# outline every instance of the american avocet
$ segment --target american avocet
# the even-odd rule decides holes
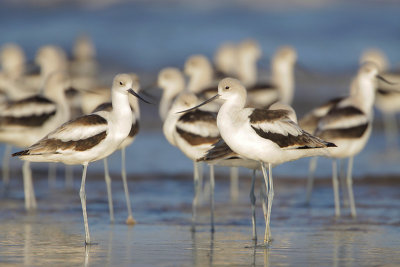
[[[25,73],[25,56],[24,52],[22,48],[16,44],[7,44],[2,47],[0,53],[0,90],[3,94],[0,101],[0,104],[4,104],[8,99],[16,100],[16,98],[21,99],[25,97],[25,90],[19,90],[21,89],[17,84],[17,80],[21,78]],[[3,188],[7,187],[9,184],[9,157],[12,148],[10,144],[6,144],[2,164],[2,170]]]
[[[170,109],[172,104],[176,98],[185,88],[185,80],[183,74],[180,70],[176,68],[169,67],[161,70],[158,75],[157,86],[163,91],[159,106],[159,114],[162,121],[166,121],[165,120]]]
[[[192,230],[195,230],[196,216],[196,211],[199,199],[200,187],[199,181],[200,177],[198,163],[195,161],[206,153],[219,138],[219,132],[216,123],[216,114],[212,112],[200,110],[197,110],[183,114],[177,114],[177,112],[197,104],[198,100],[194,94],[188,93],[182,93],[176,100],[170,110],[163,126],[163,131],[166,138],[171,144],[178,147],[189,159],[193,160],[194,168],[193,174],[194,180],[194,196],[192,206]]]
[[[187,86],[187,90],[192,93],[197,94],[201,93],[205,90],[211,87],[216,88],[216,84],[213,84],[214,80],[214,71],[211,62],[205,56],[201,55],[194,55],[189,57],[185,63],[184,68],[184,73],[189,76],[189,82]]]
[[[382,112],[387,145],[388,151],[398,153],[399,147],[398,137],[399,133],[396,116],[400,111],[400,74],[395,72],[391,72],[389,68],[389,62],[385,54],[381,51],[377,49],[372,49],[364,52],[361,57],[361,63],[368,62],[373,62],[377,64],[383,76],[395,84],[389,84],[378,81],[375,103],[376,107]]]
[[[61,71],[68,72],[68,63],[67,56],[65,52],[61,47],[53,45],[47,45],[40,48],[37,52],[35,58],[35,62],[40,68],[40,72],[39,76],[33,75],[35,76],[27,77],[25,83],[29,88],[33,89],[38,89],[42,88],[45,81],[50,74],[57,71]]]
[[[199,161],[203,161],[211,165],[227,166],[232,167],[242,167],[253,170],[250,194],[250,198],[252,214],[252,226],[253,240],[257,240],[256,225],[256,219],[255,210],[256,198],[254,192],[254,188],[256,176],[256,170],[260,169],[260,163],[254,160],[248,159],[235,152],[227,145],[223,139],[220,139],[217,143],[213,144],[213,147],[202,157],[197,160]],[[293,122],[297,123],[297,118],[296,114],[294,110],[291,106],[286,105],[279,102],[277,102],[269,107],[269,110],[285,110],[289,111],[288,116]],[[211,208],[211,221],[212,229],[214,229],[214,172],[210,173],[211,194],[210,198]],[[265,204],[263,200],[263,209]]]
[[[62,72],[56,72],[48,77],[44,90],[44,96],[38,95],[10,103],[2,108],[0,118],[0,141],[19,147],[28,147],[44,136],[49,132],[68,120],[70,116],[69,107],[66,103],[64,92],[70,87],[70,81],[68,76]],[[24,185],[25,195],[25,207],[27,210],[36,208],[36,202],[33,189],[33,185],[31,179],[31,172],[29,162],[25,162],[23,168]]]
[[[352,175],[353,159],[365,146],[369,138],[372,129],[373,109],[376,87],[377,78],[386,81],[385,79],[378,75],[378,68],[376,64],[368,62],[362,65],[351,85],[351,92],[350,96],[339,101],[330,108],[326,115],[319,119],[315,133],[315,135],[319,137],[335,143],[337,147],[329,149],[329,155],[333,160],[332,178],[334,191],[335,215],[340,217],[340,209],[337,167],[337,159],[341,159],[348,158],[348,166],[346,178],[346,182],[351,213],[352,217],[356,217],[356,210],[352,185]]]
[[[215,74],[212,66],[209,60],[205,56],[201,55],[192,55],[186,62],[184,67],[184,71],[189,77],[189,83],[187,87],[188,91],[194,93],[200,100],[204,100],[208,98],[217,93],[217,85],[219,81],[214,79]],[[239,192],[239,175],[238,168],[234,167],[231,167],[230,173],[231,180],[230,189],[231,195],[231,199],[236,202]],[[215,102],[203,108],[208,111],[213,112],[218,111],[221,104],[219,101],[215,101]],[[200,187],[202,187],[202,175],[200,175]]]
[[[139,104],[137,98],[129,96],[129,102],[132,110],[133,120],[132,126],[128,136],[125,139],[118,148],[121,152],[121,171],[124,190],[128,213],[128,216],[126,220],[126,224],[132,225],[136,223],[133,217],[132,211],[129,191],[128,187],[125,162],[126,162],[125,150],[134,140],[139,130],[139,126],[140,114]],[[108,198],[109,205],[110,221],[114,223],[114,215],[112,199],[111,182],[111,178],[109,173],[108,166],[107,157],[102,160],[104,161],[105,181],[106,181]],[[92,113],[102,111],[112,112],[112,102],[100,104]],[[140,88],[139,85],[139,77],[135,74],[131,72],[131,75],[133,82],[132,88],[138,93]]]
[[[96,50],[95,46],[92,41],[88,35],[81,35],[77,37],[77,38],[74,44],[72,54],[73,58],[69,63],[70,72],[72,76],[86,76],[93,77],[97,75],[98,69],[98,64],[96,58]]]
[[[110,155],[118,148],[128,135],[131,129],[133,120],[128,98],[128,92],[140,98],[132,89],[133,83],[131,76],[127,74],[119,74],[114,78],[112,88],[112,112],[101,111],[80,117],[70,121],[64,124],[27,149],[13,154],[13,156],[18,156],[23,160],[35,162],[61,162],[72,165],[83,165],[82,181],[81,186],[80,193],[85,229],[85,243],[90,245],[90,239],[89,228],[87,219],[85,186],[87,167],[90,162],[102,159]]]
[[[9,100],[13,101],[26,98],[35,94],[36,92],[31,90],[27,90],[24,81],[24,77],[26,74],[26,60],[25,55],[23,49],[19,45],[15,44],[7,44],[2,46],[0,54],[0,62],[1,66],[0,77],[0,90],[4,95],[2,102]]]
[[[297,54],[294,48],[289,46],[282,46],[275,53],[271,61],[271,81],[266,83],[261,81],[261,82],[247,88],[248,92],[248,105],[256,107],[266,107],[277,101],[290,105],[293,101],[295,81],[294,80],[294,68],[297,58]]]
[[[260,162],[264,177],[266,188],[268,203],[267,211],[265,215],[266,221],[266,226],[264,240],[265,245],[270,241],[270,234],[269,225],[272,202],[274,194],[272,176],[272,166],[304,157],[320,155],[326,155],[327,152],[325,148],[336,145],[324,141],[304,131],[294,122],[288,116],[290,111],[284,110],[268,110],[249,108],[245,108],[246,102],[246,89],[238,80],[230,78],[225,78],[218,84],[218,94],[212,98],[197,106],[184,112],[188,112],[217,98],[225,100],[218,113],[217,120],[218,129],[220,130],[221,136],[230,148],[237,153],[247,158]],[[267,174],[266,165],[267,163],[269,175]]]
[[[262,51],[259,43],[256,40],[248,39],[241,42],[237,47],[237,74],[240,81],[248,88],[254,87],[258,81],[258,72],[257,63],[259,59],[260,59],[262,55]]]
[[[226,43],[221,44],[217,50],[214,56],[215,72],[215,76],[217,79],[221,79],[227,77],[235,77],[237,74],[237,50],[236,45],[230,42],[226,42]]]

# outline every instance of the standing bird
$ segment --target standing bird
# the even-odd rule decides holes
[[[28,147],[42,138],[49,132],[70,119],[69,107],[66,102],[65,92],[70,86],[70,80],[68,75],[63,72],[57,72],[50,75],[46,82],[43,95],[37,95],[10,103],[1,108],[0,117],[0,141],[19,147]],[[23,164],[23,170],[25,197],[25,208],[28,210],[37,208],[34,193],[29,161]]]
[[[256,170],[261,169],[258,161],[248,159],[233,151],[226,143],[222,138],[217,143],[213,144],[213,147],[202,157],[196,161],[203,161],[211,165],[227,166],[232,167],[242,167],[253,170],[252,180],[251,185],[250,193],[250,197],[252,216],[252,239],[257,241],[256,220],[255,206],[256,202],[256,198],[254,193],[254,189],[256,176]],[[293,122],[297,123],[297,118],[296,114],[294,110],[291,106],[277,102],[269,107],[269,110],[285,110],[289,111],[288,116]],[[211,194],[210,198],[211,208],[211,225],[214,230],[214,173],[210,171],[211,189]],[[263,207],[265,210],[266,205],[265,201],[263,201]]]
[[[270,243],[270,231],[269,226],[271,209],[274,193],[272,175],[272,166],[304,157],[320,155],[326,155],[326,148],[336,145],[324,141],[304,131],[294,122],[289,117],[289,111],[285,110],[267,110],[251,108],[245,108],[247,95],[246,89],[238,80],[230,78],[226,78],[221,80],[218,86],[218,94],[201,104],[184,112],[188,112],[217,98],[219,98],[225,101],[218,112],[217,123],[221,136],[229,147],[235,152],[246,158],[254,160],[259,162],[263,172],[267,195],[268,205],[265,215],[266,222],[266,226],[264,238],[264,244]],[[266,167],[268,163],[268,176]]]
[[[189,57],[185,63],[184,68],[184,73],[189,76],[189,82],[187,86],[187,90],[192,93],[196,94],[200,94],[205,90],[211,88],[217,88],[214,79],[214,71],[211,63],[205,56],[201,55],[194,55]]]
[[[399,149],[399,144],[398,140],[399,136],[399,127],[395,116],[400,112],[400,73],[391,72],[389,69],[389,63],[387,58],[383,52],[375,49],[365,51],[361,57],[360,63],[372,62],[378,65],[380,73],[395,84],[388,84],[382,81],[378,81],[377,89],[375,99],[375,106],[382,112],[383,116],[384,127],[386,138],[387,150],[390,152],[398,153]]]
[[[128,213],[128,216],[126,220],[126,224],[130,225],[134,225],[136,222],[133,217],[130,198],[129,190],[127,181],[126,168],[126,147],[132,144],[139,130],[140,111],[139,106],[138,99],[135,97],[129,96],[129,101],[132,111],[133,121],[131,129],[128,135],[118,148],[121,152],[121,171],[124,190]],[[114,223],[114,215],[112,199],[111,184],[111,178],[109,173],[108,166],[107,158],[104,158],[103,161],[104,165],[105,177],[107,188],[108,199],[109,205],[110,221]],[[108,102],[99,105],[93,112],[94,113],[102,111],[112,112],[112,102]],[[135,89],[138,94],[139,90],[139,77],[135,74],[131,72],[131,76],[134,83],[138,85]]]
[[[130,75],[126,74],[120,74],[114,77],[112,88],[112,109],[110,112],[102,111],[79,117],[64,124],[27,149],[13,154],[13,156],[18,156],[23,160],[37,162],[60,162],[71,165],[83,165],[82,179],[80,193],[85,229],[85,244],[90,244],[90,236],[86,208],[86,198],[85,187],[87,167],[90,162],[102,159],[113,153],[121,144],[129,134],[133,122],[132,113],[129,103],[128,96],[128,92],[140,98],[132,88],[138,88],[138,84],[134,84]]]
[[[216,114],[212,112],[201,110],[196,110],[182,114],[178,114],[177,112],[197,104],[198,100],[194,94],[188,93],[183,93],[177,98],[168,114],[163,126],[163,131],[165,136],[169,143],[179,148],[189,159],[193,160],[194,172],[193,170],[194,184],[194,196],[192,206],[192,230],[195,231],[196,215],[196,211],[198,203],[200,190],[200,182],[199,163],[195,161],[206,153],[220,137],[216,122]]]
[[[352,217],[356,217],[356,209],[352,185],[352,177],[353,159],[365,146],[370,136],[372,128],[373,110],[376,89],[377,79],[386,80],[382,77],[378,75],[378,68],[376,64],[369,62],[362,65],[351,85],[351,95],[338,101],[333,101],[333,104],[325,115],[318,119],[317,126],[314,133],[317,136],[334,143],[338,146],[329,150],[329,155],[333,160],[332,179],[334,192],[335,212],[335,216],[340,216],[339,185],[337,171],[337,159],[348,158],[348,166],[346,178],[346,182],[351,213]]]
[[[257,83],[247,88],[248,92],[248,105],[256,107],[266,107],[278,101],[290,105],[293,100],[295,85],[294,69],[297,59],[297,54],[294,48],[287,46],[282,46],[275,53],[271,61],[271,81],[266,83],[264,82]]]
[[[215,76],[217,79],[221,79],[227,77],[236,77],[237,73],[237,48],[235,44],[228,42],[221,44],[217,50],[214,56],[215,72]]]
[[[159,114],[162,121],[165,121],[168,113],[173,103],[177,97],[185,88],[185,80],[183,75],[181,71],[176,68],[169,67],[161,70],[158,75],[157,86],[163,90],[162,96],[160,101],[159,110]]]
[[[18,86],[18,81],[25,73],[25,61],[26,61],[24,52],[22,48],[16,44],[7,44],[2,47],[0,53],[0,86],[1,96],[0,103],[1,105],[5,104],[9,99],[13,100],[22,99],[30,95],[26,95],[26,90],[20,86]],[[6,146],[3,157],[2,166],[2,172],[3,186],[4,188],[8,187],[10,178],[9,165],[9,156],[11,152],[12,147],[10,144],[6,144]]]

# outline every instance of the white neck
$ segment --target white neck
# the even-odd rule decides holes
[[[225,101],[222,105],[218,113],[217,118],[217,123],[218,127],[219,127],[228,121],[232,121],[228,119],[225,118],[235,116],[236,112],[241,110],[245,107],[247,96],[246,90],[244,88],[243,92],[238,93],[234,95],[232,95],[227,99]]]
[[[211,84],[213,79],[213,74],[212,70],[213,69],[209,70],[203,69],[205,70],[202,70],[192,74],[189,81],[188,88],[189,92],[196,93],[198,93]]]
[[[255,85],[257,81],[258,75],[257,68],[257,64],[256,60],[250,57],[245,57],[243,56],[239,58],[238,72],[238,76],[241,81],[245,86],[250,87]]]
[[[44,96],[49,99],[55,102],[58,107],[57,114],[58,115],[60,124],[64,123],[70,119],[71,117],[71,110],[66,97],[64,88],[60,85],[55,86],[55,87],[47,85],[44,89]]]
[[[353,92],[351,98],[354,104],[367,115],[371,114],[375,98],[375,91],[376,85],[374,81],[373,81],[369,78],[362,77],[358,77],[357,80],[356,84],[354,85],[356,89],[352,90]]]
[[[293,65],[289,62],[278,62],[275,59],[272,63],[272,81],[278,88],[280,95],[280,101],[285,104],[291,104],[293,99],[294,91],[294,72]]]

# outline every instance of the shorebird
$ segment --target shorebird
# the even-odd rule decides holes
[[[256,198],[254,192],[255,183],[256,175],[256,170],[261,169],[260,164],[258,161],[248,159],[235,152],[227,145],[223,139],[219,139],[217,143],[213,144],[212,149],[208,150],[205,155],[196,161],[204,161],[210,165],[210,175],[211,193],[210,197],[211,215],[211,226],[213,232],[214,226],[214,184],[215,186],[213,168],[211,169],[212,165],[224,166],[233,167],[243,167],[252,170],[252,179],[250,193],[250,197],[252,216],[252,239],[256,241],[257,240],[256,221],[256,215],[255,210]],[[291,106],[277,102],[269,107],[269,110],[285,110],[289,111],[288,116],[293,122],[297,123],[297,118],[296,114],[294,110]],[[265,201],[263,201],[263,208],[265,211]]]
[[[24,52],[22,48],[16,44],[7,44],[2,47],[0,53],[0,63],[1,67],[0,74],[0,90],[2,94],[0,104],[3,104],[10,99],[15,100],[18,98],[25,98],[25,90],[21,90],[20,86],[17,85],[17,80],[21,78],[25,73],[25,61],[26,61]],[[12,147],[10,144],[6,144],[2,164],[2,171],[3,187],[6,188],[9,184],[9,155],[11,152]]]
[[[311,130],[312,125],[316,125],[314,132],[316,136],[335,143],[337,147],[329,149],[329,156],[333,159],[332,170],[332,178],[334,194],[335,210],[335,215],[340,217],[339,185],[337,171],[337,159],[343,159],[348,158],[348,167],[346,177],[346,182],[350,207],[351,215],[356,218],[356,209],[352,185],[352,175],[353,159],[365,146],[370,136],[372,128],[373,110],[376,88],[377,79],[387,82],[389,82],[378,74],[378,67],[375,63],[368,62],[361,66],[356,77],[352,81],[350,89],[350,96],[343,98],[338,98],[331,101],[310,112],[302,121],[301,125],[304,125]],[[313,178],[313,174],[309,176],[308,194],[311,194]],[[312,164],[317,164],[312,161],[310,169],[316,168]]]
[[[222,44],[221,44],[217,50],[214,56],[215,72],[215,78],[220,79],[228,77],[235,77],[237,74],[237,48],[234,43],[227,42]]]
[[[187,91],[194,93],[200,100],[204,100],[208,98],[217,93],[217,87],[219,80],[214,79],[216,75],[210,62],[205,56],[201,55],[194,55],[189,57],[185,64],[184,69],[185,74],[189,76],[189,83],[187,87]],[[232,166],[230,169],[231,189],[230,187],[231,197],[232,201],[236,201],[238,197],[239,191],[239,175],[238,168]],[[217,112],[219,109],[222,103],[218,101],[214,101],[214,103],[207,105],[204,109],[211,112]],[[200,187],[202,187],[202,175],[200,175]],[[202,166],[200,165],[200,171]]]
[[[133,120],[128,98],[128,93],[140,98],[132,88],[136,88],[139,86],[133,83],[131,76],[127,74],[119,74],[113,79],[112,90],[112,112],[102,111],[79,117],[64,124],[27,149],[13,154],[13,156],[17,156],[26,161],[37,162],[60,162],[71,165],[83,165],[82,179],[80,193],[85,230],[85,244],[90,244],[90,236],[86,208],[86,194],[85,189],[86,175],[88,164],[94,161],[102,159],[113,153],[121,144],[126,138],[130,132]]]
[[[377,49],[371,49],[364,52],[361,57],[360,63],[373,62],[378,65],[381,74],[386,78],[396,84],[389,84],[379,81],[378,82],[375,99],[375,106],[382,112],[383,116],[384,128],[386,137],[387,149],[388,151],[398,153],[399,147],[398,137],[399,133],[396,116],[400,111],[400,74],[395,72],[390,71],[389,61],[384,53]]]
[[[159,110],[159,114],[162,121],[166,121],[165,120],[170,109],[172,104],[177,97],[185,88],[185,80],[183,75],[181,71],[176,68],[169,67],[161,70],[158,75],[157,86],[163,90],[162,96],[160,101]]]
[[[165,136],[169,143],[179,148],[189,159],[193,160],[194,172],[193,170],[194,184],[194,196],[192,206],[192,230],[195,231],[196,215],[196,211],[198,203],[200,190],[200,181],[199,164],[195,161],[206,153],[219,138],[219,132],[216,123],[216,114],[212,112],[201,110],[196,110],[182,114],[177,114],[177,112],[197,104],[198,100],[194,94],[188,93],[182,93],[176,100],[172,106],[164,123],[163,130]]]
[[[229,78],[222,79],[218,86],[218,94],[203,103],[182,112],[188,112],[198,108],[207,103],[219,98],[225,101],[222,105],[217,116],[217,125],[222,138],[232,150],[242,156],[259,162],[261,166],[265,183],[268,203],[267,210],[265,214],[266,226],[264,238],[264,245],[268,244],[270,240],[270,231],[269,227],[271,210],[274,193],[272,175],[272,166],[286,162],[296,160],[300,158],[327,154],[327,147],[335,146],[334,144],[326,142],[304,131],[294,122],[288,116],[290,111],[284,110],[267,110],[251,108],[245,108],[247,95],[246,89],[237,79]],[[268,175],[267,170],[266,165],[268,165]]]
[[[297,58],[297,54],[294,48],[289,46],[281,46],[275,53],[271,61],[271,82],[262,82],[262,81],[255,83],[247,88],[248,92],[248,105],[255,107],[267,107],[273,103],[278,101],[290,105],[293,101],[295,81],[294,80],[294,68]],[[257,75],[257,71],[255,68],[255,75]]]
[[[214,71],[211,62],[205,56],[201,55],[193,55],[186,60],[184,67],[184,73],[189,76],[189,82],[187,86],[187,90],[192,93],[196,94],[200,94],[205,90],[212,88],[216,89],[216,84],[214,80]]]
[[[0,117],[0,141],[18,147],[28,147],[39,140],[49,132],[68,120],[70,118],[69,107],[66,102],[65,96],[64,92],[70,87],[70,80],[68,75],[63,72],[57,72],[50,75],[47,80],[44,89],[44,95],[38,95],[10,103],[1,108]],[[23,166],[23,170],[25,197],[25,208],[28,210],[36,208],[36,202],[33,187],[29,162],[25,162]]]
[[[133,120],[131,129],[128,135],[118,148],[121,152],[121,172],[124,190],[128,213],[128,216],[125,222],[129,225],[134,225],[136,222],[133,217],[130,198],[129,190],[127,181],[126,168],[126,147],[130,145],[134,140],[139,130],[139,126],[140,114],[139,104],[137,98],[129,96],[129,101],[132,111],[132,118]],[[108,166],[107,158],[104,158],[103,161],[104,165],[105,179],[107,187],[108,200],[109,204],[110,221],[114,223],[114,215],[112,199],[111,182],[111,178],[109,173]],[[94,113],[101,111],[111,112],[113,107],[111,102],[107,102],[99,105],[93,112]],[[136,92],[139,93],[140,86],[139,86],[139,78],[136,74],[132,73],[130,75],[135,85],[138,85],[135,89]]]
[[[237,50],[236,54],[237,58],[237,71],[238,79],[245,85],[247,89],[255,86],[258,82],[258,72],[257,63],[259,59],[260,59],[262,55],[262,51],[259,43],[255,40],[250,39],[246,39],[237,46]]]

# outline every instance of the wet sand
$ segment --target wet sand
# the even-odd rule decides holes
[[[395,266],[400,264],[400,227],[400,181],[397,176],[355,178],[355,195],[358,211],[358,219],[352,219],[347,208],[342,209],[343,216],[338,219],[334,218],[333,195],[329,179],[318,179],[310,206],[304,205],[305,178],[275,177],[275,195],[271,222],[273,241],[268,249],[254,247],[251,237],[250,205],[248,195],[251,180],[241,174],[240,185],[241,191],[238,200],[232,203],[229,194],[229,179],[225,176],[217,175],[216,190],[216,234],[210,234],[208,201],[204,200],[199,210],[197,230],[193,235],[190,230],[191,214],[191,200],[193,192],[191,174],[169,175],[129,175],[134,217],[139,223],[132,227],[124,223],[127,215],[121,180],[113,174],[113,190],[116,223],[109,223],[105,184],[101,173],[94,173],[89,171],[86,185],[89,225],[94,244],[85,249],[83,222],[79,197],[79,170],[75,172],[74,189],[64,189],[63,177],[59,177],[55,188],[49,188],[45,172],[38,170],[34,174],[39,209],[29,213],[24,212],[21,177],[13,177],[9,193],[0,198],[0,266],[7,266],[170,266]],[[262,241],[264,225],[261,206],[257,205],[258,238]],[[258,188],[261,181],[259,176],[257,182]]]

